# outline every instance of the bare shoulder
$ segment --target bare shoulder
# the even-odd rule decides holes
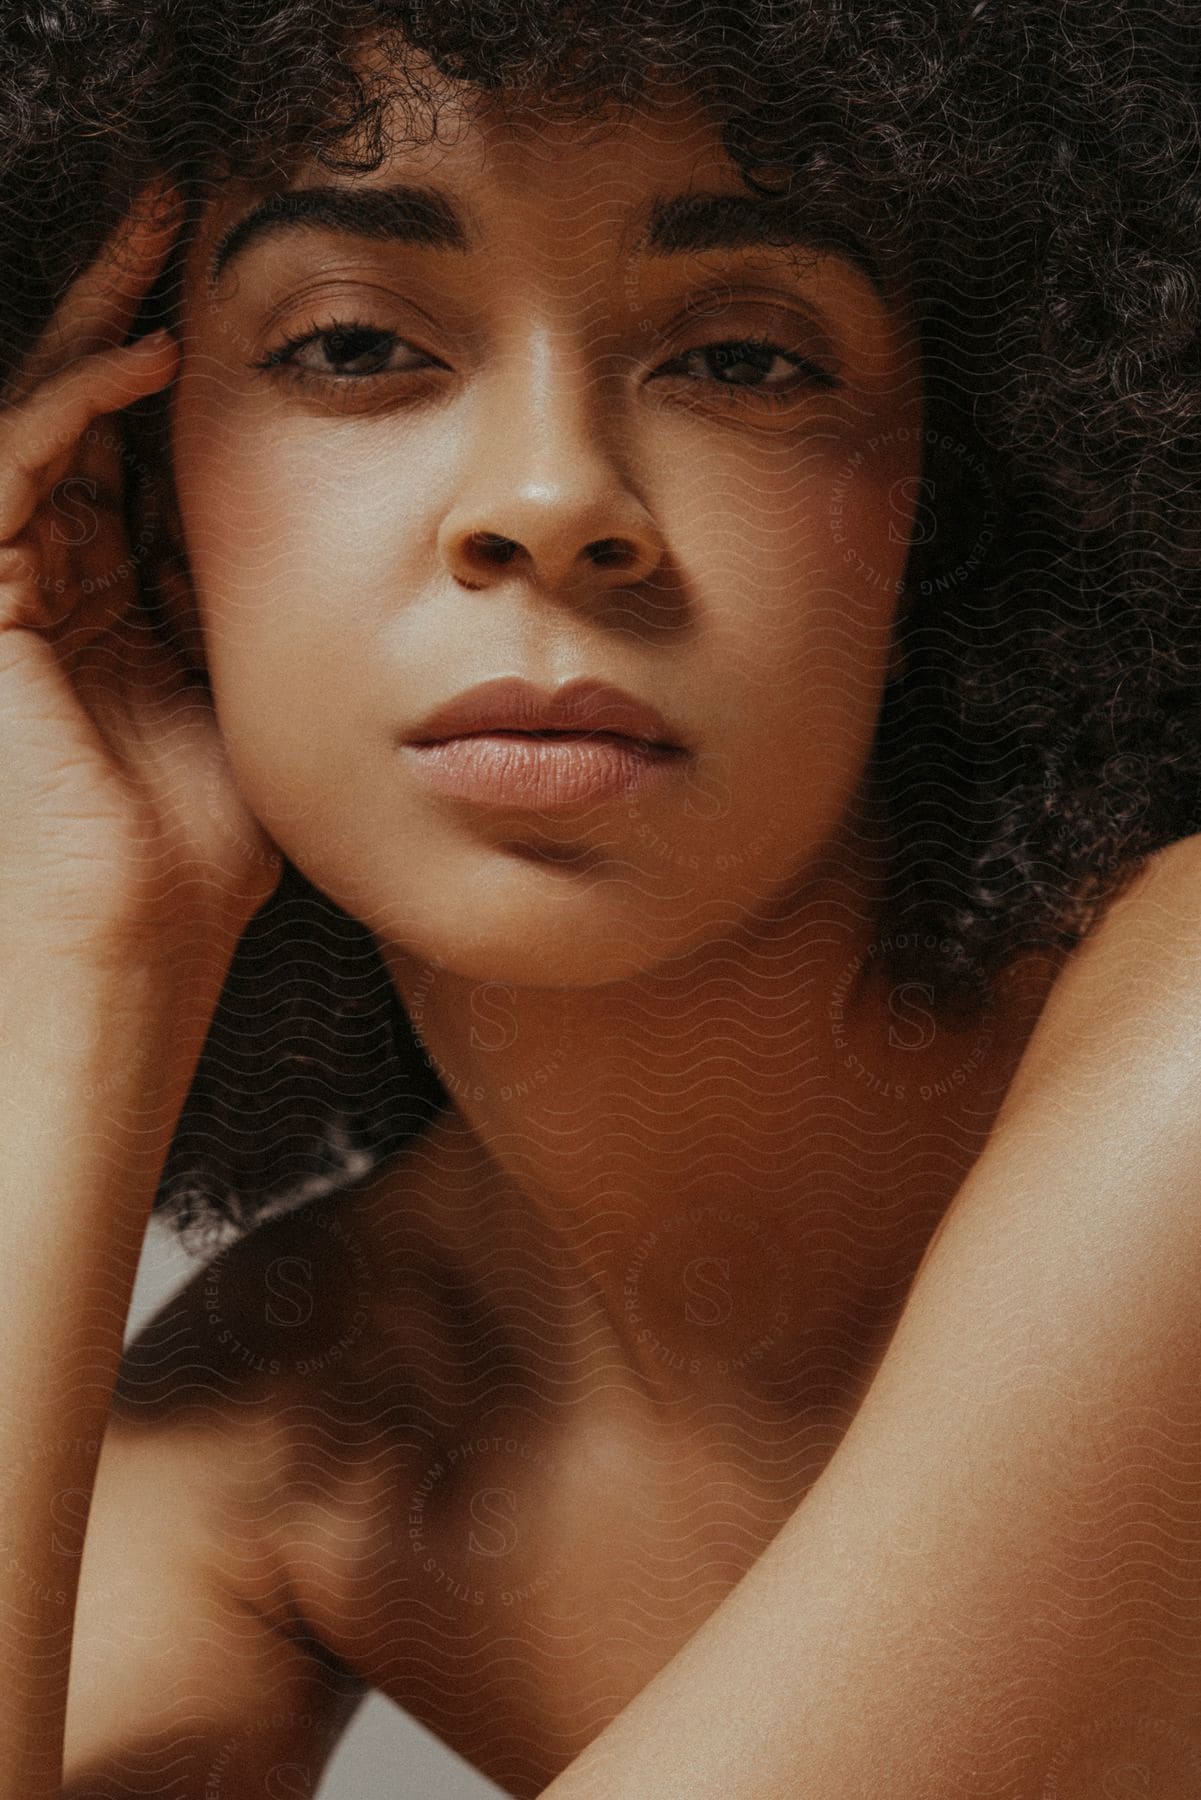
[[[287,1470],[288,1452],[271,1425],[275,1402],[265,1389],[256,1393],[237,1364],[233,1344],[205,1325],[205,1271],[201,1271],[126,1351],[104,1438],[90,1511],[63,1496],[63,1528],[83,1531],[83,1553],[73,1639],[65,1750],[66,1795],[210,1795],[236,1800],[269,1790],[273,1771],[287,1769],[290,1793],[309,1794],[364,1689],[299,1630],[284,1569],[272,1564],[262,1522],[263,1499]],[[232,1258],[230,1282],[248,1279],[253,1258]]]
[[[349,1591],[371,1571],[370,1519],[403,1502],[408,1466],[460,1416],[453,1321],[454,1266],[423,1213],[386,1205],[406,1170],[395,1166],[356,1188],[263,1225],[207,1262],[128,1346],[119,1375],[89,1515],[64,1496],[63,1529],[86,1529],[67,1724],[67,1794],[211,1794],[229,1800],[262,1793],[270,1769],[287,1769],[278,1791],[309,1793],[368,1683],[328,1646]]]
[[[245,1506],[245,1487],[254,1459],[253,1435],[231,1420],[212,1420],[206,1433],[159,1419],[152,1424],[114,1416],[106,1433],[86,1529],[73,1637],[64,1766],[66,1800],[108,1800],[109,1795],[211,1796],[240,1800],[271,1791],[272,1771],[289,1771],[289,1793],[310,1794],[365,1688],[295,1630],[285,1589],[256,1563],[259,1545]],[[85,1514],[63,1495],[60,1529],[84,1531]]]

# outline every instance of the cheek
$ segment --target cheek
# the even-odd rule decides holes
[[[432,460],[421,453],[423,439],[398,444],[359,422],[332,429],[327,421],[288,418],[248,405],[219,412],[210,404],[178,411],[174,442],[177,490],[196,584],[214,617],[245,597],[324,595],[335,612],[352,579],[358,584],[384,582],[406,547],[412,548],[431,501]]]
[[[221,409],[212,383],[196,382],[191,394],[183,384],[172,431],[176,489],[197,605],[209,641],[213,678],[231,690],[248,666],[261,678],[281,660],[290,670],[294,690],[337,676],[358,648],[369,650],[373,633],[385,630],[387,614],[418,591],[417,564],[434,543],[432,524],[438,460],[420,431],[397,439],[362,420],[336,425],[247,401]]]
[[[673,517],[673,541],[679,545],[688,591],[697,596],[697,630],[686,663],[705,718],[708,750],[692,781],[683,815],[647,815],[648,841],[692,853],[685,866],[706,870],[705,880],[746,889],[747,904],[781,884],[801,861],[838,837],[863,777],[874,738],[908,548],[907,512],[912,506],[909,456],[872,455],[840,442],[789,444],[782,437],[775,455],[760,457],[753,482],[733,467],[722,482],[693,480],[692,503]]]
[[[286,848],[299,832],[323,836],[346,827],[348,793],[364,779],[363,758],[372,756],[396,701],[387,650],[388,625],[407,595],[418,591],[414,568],[420,498],[390,460],[360,436],[289,428],[287,434],[248,428],[246,419],[199,409],[180,412],[173,447],[180,515],[214,697],[227,749],[247,801]]]
[[[910,522],[916,497],[911,464],[906,454],[871,452],[861,444],[810,440],[799,450],[782,437],[776,458],[762,458],[754,483],[734,479],[701,495],[679,530],[696,592],[702,594],[709,663],[722,669],[725,716],[764,768],[791,747],[820,748],[828,755],[858,755],[874,730],[908,552]]]

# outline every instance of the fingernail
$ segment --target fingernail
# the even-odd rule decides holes
[[[169,328],[159,328],[136,339],[130,347],[145,349],[152,348],[156,351],[164,347],[167,342],[175,346],[177,341]]]

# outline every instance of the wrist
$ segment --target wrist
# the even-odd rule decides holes
[[[143,941],[136,950],[91,957],[27,954],[0,974],[0,1090],[12,1095],[14,1081],[35,1100],[40,1093],[49,1108],[60,1103],[73,1118],[81,1101],[100,1099],[109,1121],[129,1120],[131,1108],[142,1114],[182,1106],[220,997],[228,964],[210,955],[190,958],[180,949],[173,956]]]

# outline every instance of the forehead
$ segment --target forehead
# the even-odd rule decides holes
[[[780,254],[805,257],[815,249],[837,251],[855,270],[876,303],[908,313],[911,299],[904,269],[877,258],[858,207],[817,213],[792,190],[773,202],[754,192],[724,145],[720,121],[685,84],[665,74],[645,81],[636,98],[573,114],[508,89],[499,98],[449,78],[420,58],[383,71],[390,96],[382,119],[385,153],[373,169],[340,174],[313,158],[296,160],[267,178],[224,182],[201,212],[188,257],[192,274],[211,290],[224,264],[250,241],[299,222],[438,249],[492,254],[536,235],[564,266],[568,257],[689,254],[761,251],[778,266]]]
[[[388,187],[399,174],[456,191],[475,204],[459,211],[482,215],[490,203],[523,200],[551,211],[569,197],[578,206],[584,188],[593,208],[617,207],[652,187],[702,185],[740,194],[748,192],[737,167],[724,148],[718,123],[686,88],[664,79],[622,109],[612,102],[585,116],[563,116],[535,97],[506,94],[496,99],[438,73],[422,71],[417,95],[403,87],[387,101],[382,122],[385,151],[376,168],[342,175],[314,158],[298,157],[265,177],[237,179],[221,184],[204,206],[200,232],[211,240],[254,201],[290,190],[335,184],[359,190]]]

